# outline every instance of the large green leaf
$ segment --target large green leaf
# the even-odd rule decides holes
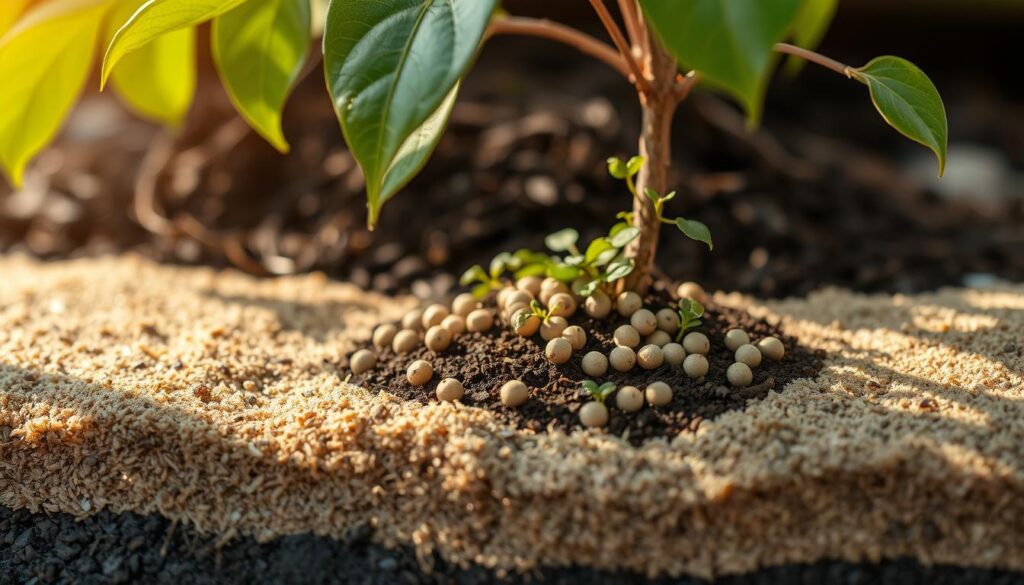
[[[0,41],[0,77],[3,81],[3,88],[0,92],[0,163],[14,184],[20,186],[27,162],[52,140],[87,80],[103,17],[108,5],[106,0],[63,0],[44,4],[26,14]]]
[[[249,0],[148,0],[115,34],[106,51],[101,72],[101,86],[105,85],[114,67],[128,54],[141,48],[160,36],[177,30],[193,27],[227,12]]]
[[[111,75],[111,82],[114,89],[128,107],[140,115],[171,126],[179,126],[187,113],[194,97],[196,86],[196,36],[194,27],[187,27],[158,37],[152,42],[125,56]],[[106,39],[108,43],[144,2],[144,0],[120,0],[115,5],[108,18]]]
[[[892,56],[883,56],[872,60],[865,66],[852,70],[853,77],[868,85],[873,103],[886,122],[905,136],[931,149],[938,158],[939,176],[943,174],[946,160],[948,136],[947,120],[943,103],[936,87],[923,71],[907,60]]]
[[[814,49],[820,44],[832,21],[840,0],[802,0],[800,7],[792,24],[790,36],[795,44],[803,48]],[[786,71],[791,75],[798,73],[805,63],[804,60],[790,55],[786,64]]]
[[[301,73],[311,40],[311,17],[309,0],[255,0],[243,4],[215,19],[213,25],[213,57],[221,78],[236,108],[252,127],[280,151],[287,152],[289,148],[281,128],[281,115],[286,100]]]
[[[366,179],[370,226],[376,222],[381,205],[407,183],[425,162],[438,140],[449,112],[459,80],[472,61],[496,4],[496,0],[333,0],[329,8],[324,36],[324,54],[328,85],[346,140]]]
[[[773,45],[784,38],[799,8],[800,0],[639,0],[646,17],[670,52],[686,67],[700,72],[702,79],[734,96],[744,107],[752,122],[759,120],[764,92],[773,62],[772,51]]]

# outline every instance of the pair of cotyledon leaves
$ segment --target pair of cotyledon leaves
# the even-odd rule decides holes
[[[26,160],[51,138],[87,76],[92,51],[105,20],[118,21],[107,13],[132,1],[139,6],[110,38],[103,64],[103,80],[156,77],[175,53],[191,58],[192,39],[184,36],[202,21],[214,20],[214,52],[221,74],[236,105],[252,126],[280,149],[287,149],[280,127],[280,111],[301,70],[309,40],[309,0],[46,0],[0,39],[0,78],[9,77],[14,63],[31,57],[43,66],[22,75],[6,99],[0,96],[0,160],[17,181]],[[474,58],[497,7],[497,0],[333,0],[328,10],[323,45],[327,82],[347,143],[365,174],[371,225],[376,221],[381,206],[419,171],[438,142],[452,109],[460,81]],[[647,20],[682,66],[699,71],[704,82],[737,98],[753,121],[759,117],[765,87],[775,63],[773,44],[788,38],[805,45],[817,43],[830,21],[837,0],[638,0]],[[935,86],[916,66],[898,57],[881,57],[848,74],[868,85],[874,104],[886,121],[906,136],[934,150],[942,173],[945,162],[947,135],[945,112]],[[155,115],[176,111],[153,96],[134,100],[136,109]],[[164,55],[164,60],[152,57],[131,69],[127,65],[147,51]],[[159,97],[171,104],[181,104],[170,86]],[[42,121],[39,110],[62,112]],[[172,44],[168,37],[176,33],[182,36]]]

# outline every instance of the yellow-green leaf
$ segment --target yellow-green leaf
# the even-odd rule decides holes
[[[883,56],[872,60],[865,66],[852,70],[853,77],[868,85],[873,103],[886,122],[905,136],[931,149],[938,158],[939,176],[943,174],[946,160],[948,136],[948,129],[945,109],[938,90],[925,73],[912,63],[902,58],[891,56]]]
[[[311,43],[311,20],[309,0],[255,0],[241,5],[215,19],[213,25],[213,55],[219,74],[236,108],[252,127],[280,151],[287,152],[289,148],[281,128],[281,116],[285,101],[298,79]]]
[[[163,35],[124,57],[117,68],[113,70],[110,79],[114,89],[128,107],[142,116],[170,126],[179,126],[190,108],[196,90],[196,36],[194,27],[187,27]],[[142,4],[144,0],[120,0],[115,6],[108,19],[106,41],[110,41],[123,24],[127,22]]]
[[[105,85],[114,67],[128,54],[139,49],[162,35],[185,28],[191,28],[227,12],[249,0],[148,0],[116,33],[107,48],[101,74],[101,87]]]
[[[815,49],[820,43],[831,23],[837,9],[839,0],[803,0],[791,26],[791,37],[796,45],[809,49]],[[805,64],[804,60],[790,55],[786,64],[786,72],[791,75],[797,74]]]
[[[53,139],[82,89],[88,77],[104,13],[108,5],[107,0],[62,0],[44,4],[26,14],[0,41],[0,77],[3,81],[3,88],[0,92],[0,163],[14,184],[21,185],[25,165]]]

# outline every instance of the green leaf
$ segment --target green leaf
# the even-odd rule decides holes
[[[289,147],[281,128],[281,118],[286,99],[299,79],[311,42],[311,17],[309,0],[253,0],[215,18],[212,29],[212,51],[215,65],[234,106],[250,126],[281,152],[289,152]]]
[[[581,383],[582,388],[588,393],[592,395],[596,395],[599,390],[598,384],[591,380],[586,380]]]
[[[101,88],[104,87],[115,66],[127,55],[145,46],[160,36],[175,31],[196,26],[231,10],[247,0],[148,0],[116,33],[107,48],[103,63],[101,75]]]
[[[611,176],[616,179],[625,179],[629,175],[626,163],[617,157],[611,157],[607,159],[608,171]]]
[[[475,265],[466,270],[460,278],[460,284],[466,286],[474,282],[478,282],[487,281],[488,279],[486,271],[479,265]]]
[[[637,237],[639,236],[640,232],[639,228],[632,226],[628,226],[618,230],[610,237],[610,241],[613,246],[617,248],[621,248],[624,247]]]
[[[660,197],[657,192],[650,188],[645,188],[644,193],[653,203],[657,203],[660,199]]]
[[[640,156],[632,156],[626,163],[626,168],[629,176],[634,176],[639,173],[644,163],[644,158]]]
[[[619,259],[608,265],[608,270],[604,275],[605,281],[610,283],[625,277],[633,271],[634,265],[633,261],[629,259]]]
[[[705,243],[709,248],[709,250],[713,250],[713,244],[710,231],[705,224],[695,220],[689,220],[682,217],[677,217],[675,221],[678,228],[681,232],[691,239]]]
[[[585,251],[584,262],[589,265],[598,265],[596,263],[602,256],[604,254],[615,249],[608,238],[597,238],[590,243]],[[611,257],[607,260],[610,261]]]
[[[816,48],[820,43],[831,23],[837,8],[839,0],[802,0],[800,7],[792,23],[790,36],[795,44],[803,48],[812,49]],[[786,67],[786,73],[792,76],[797,74],[806,62],[802,59],[790,55],[787,60]]]
[[[53,139],[88,78],[103,17],[108,6],[104,0],[65,0],[41,5],[28,13],[0,39],[0,78],[3,84],[0,94],[0,163],[14,185],[20,186],[27,163]]]
[[[512,255],[506,252],[502,252],[495,256],[492,260],[489,267],[489,272],[491,280],[496,280],[505,272],[509,262],[512,260]]]
[[[474,286],[471,292],[474,297],[479,299],[485,297],[489,294],[492,289],[489,283],[481,283]]]
[[[546,247],[555,252],[564,252],[569,250],[574,247],[579,238],[579,234],[575,229],[567,228],[551,234],[545,238],[545,243]]]
[[[595,279],[588,282],[582,283],[574,282],[572,286],[574,294],[583,297],[590,296],[601,285],[601,280]]]
[[[536,276],[545,275],[547,271],[548,263],[535,263],[531,264],[528,264],[516,271],[514,276],[517,279],[529,276]]]
[[[939,177],[943,174],[946,161],[948,134],[946,115],[943,103],[936,87],[923,71],[907,60],[892,56],[883,56],[874,59],[861,68],[851,70],[853,77],[868,85],[873,103],[886,122],[905,136],[931,149],[938,157]]]
[[[676,196],[677,192],[676,191],[672,191],[661,197],[661,200],[665,202],[672,200]]]
[[[196,32],[194,27],[186,27],[161,36],[122,59],[118,68],[112,71],[110,81],[115,91],[127,107],[141,116],[172,127],[180,127],[193,101],[196,87]],[[146,0],[122,0],[115,5],[107,21],[107,44],[111,41],[117,32]]]
[[[644,12],[663,43],[682,65],[688,68],[698,70],[705,81],[726,91],[742,104],[752,125],[759,121],[765,88],[773,60],[773,45],[783,39],[799,8],[800,0],[639,0]]]
[[[459,81],[476,53],[497,0],[333,0],[328,11],[324,40],[325,65],[329,88],[346,140],[366,179],[370,225],[375,225],[381,206],[418,172],[437,143],[452,107]]]
[[[547,274],[551,277],[563,282],[570,282],[578,278],[581,273],[580,269],[576,267],[563,264],[554,264],[548,267]]]

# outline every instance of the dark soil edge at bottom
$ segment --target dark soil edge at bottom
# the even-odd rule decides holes
[[[551,584],[574,585],[608,584],[695,585],[708,582],[690,577],[649,579],[633,573],[599,571],[583,568],[545,569],[524,575],[501,576],[483,567],[458,568],[434,556],[431,568],[423,568],[411,548],[390,550],[372,543],[370,530],[357,530],[346,541],[308,534],[284,537],[262,544],[248,538],[238,538],[218,548],[218,538],[196,534],[190,527],[178,525],[158,515],[116,514],[104,511],[78,522],[68,514],[46,515],[0,507],[0,584],[97,583],[250,584],[261,583],[286,584],[448,584],[469,585],[495,583],[514,585]],[[872,565],[830,561],[768,568],[744,575],[725,577],[715,582],[731,585],[778,584],[866,585],[870,584],[931,585],[977,584],[982,585],[1024,585],[1024,573],[943,566],[924,566],[908,558]]]

